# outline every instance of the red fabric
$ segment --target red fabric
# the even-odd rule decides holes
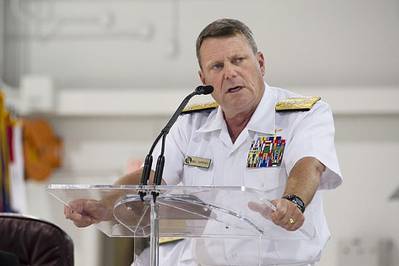
[[[9,158],[10,162],[14,162],[14,152],[13,141],[14,137],[13,132],[13,128],[12,126],[8,126],[7,129],[7,140],[9,151]]]

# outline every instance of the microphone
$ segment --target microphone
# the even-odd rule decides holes
[[[152,154],[154,149],[156,145],[162,136],[162,146],[161,153],[158,158],[157,161],[155,173],[154,180],[155,185],[160,185],[161,183],[164,165],[165,159],[164,154],[165,146],[165,142],[166,136],[182,111],[192,97],[196,95],[204,95],[209,94],[213,92],[213,87],[209,85],[204,86],[198,86],[194,91],[184,98],[182,102],[179,106],[166,125],[161,131],[155,140],[150,149],[150,150],[145,159],[144,165],[140,182],[140,185],[147,185],[148,180],[150,175],[153,159]],[[139,191],[140,196],[142,201],[144,200],[145,192],[143,191]],[[153,194],[154,202],[157,195]]]
[[[198,95],[206,95],[212,93],[214,89],[213,86],[209,85],[205,85],[207,86],[199,86],[194,90],[196,91]]]
[[[198,86],[195,90],[195,91],[190,94],[184,98],[184,99],[180,105],[170,119],[167,124],[161,132],[168,134],[170,129],[176,121],[179,116],[184,108],[192,97],[196,95],[203,95],[210,94],[214,90],[212,86],[210,85],[206,85],[208,86]]]

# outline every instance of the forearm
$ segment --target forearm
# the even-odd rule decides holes
[[[140,184],[143,167],[131,173],[121,177],[113,184],[115,185],[136,185]],[[150,172],[150,176],[148,182],[148,184],[153,184],[154,176],[154,171],[151,170]],[[163,181],[165,180],[162,180],[162,184],[167,184]]]
[[[121,177],[113,184],[116,185],[136,185],[140,183],[141,176],[142,172],[142,168],[139,169],[122,177]]]
[[[325,166],[319,161],[315,158],[311,157],[305,157],[298,161],[295,165],[291,171],[289,175],[284,193],[284,195],[294,194],[301,198],[305,204],[306,207],[311,201],[320,184],[320,179],[322,174],[325,170]]]

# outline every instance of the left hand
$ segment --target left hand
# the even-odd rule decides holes
[[[86,199],[78,199],[67,203],[69,204],[64,206],[64,214],[66,219],[72,220],[74,224],[78,227],[85,227],[103,221],[111,220],[113,216],[112,213],[112,209],[106,206],[101,202],[96,200]]]
[[[304,221],[304,216],[296,204],[286,199],[277,199],[272,201],[276,208],[276,209],[270,216],[271,219],[276,225],[280,226],[289,231],[294,231],[298,229],[303,225]]]

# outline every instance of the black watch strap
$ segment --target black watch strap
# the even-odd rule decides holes
[[[292,194],[288,194],[290,195],[286,195],[281,198],[283,198],[288,200],[292,202],[297,205],[297,206],[300,210],[303,213],[305,210],[305,205],[302,199],[296,195]]]

